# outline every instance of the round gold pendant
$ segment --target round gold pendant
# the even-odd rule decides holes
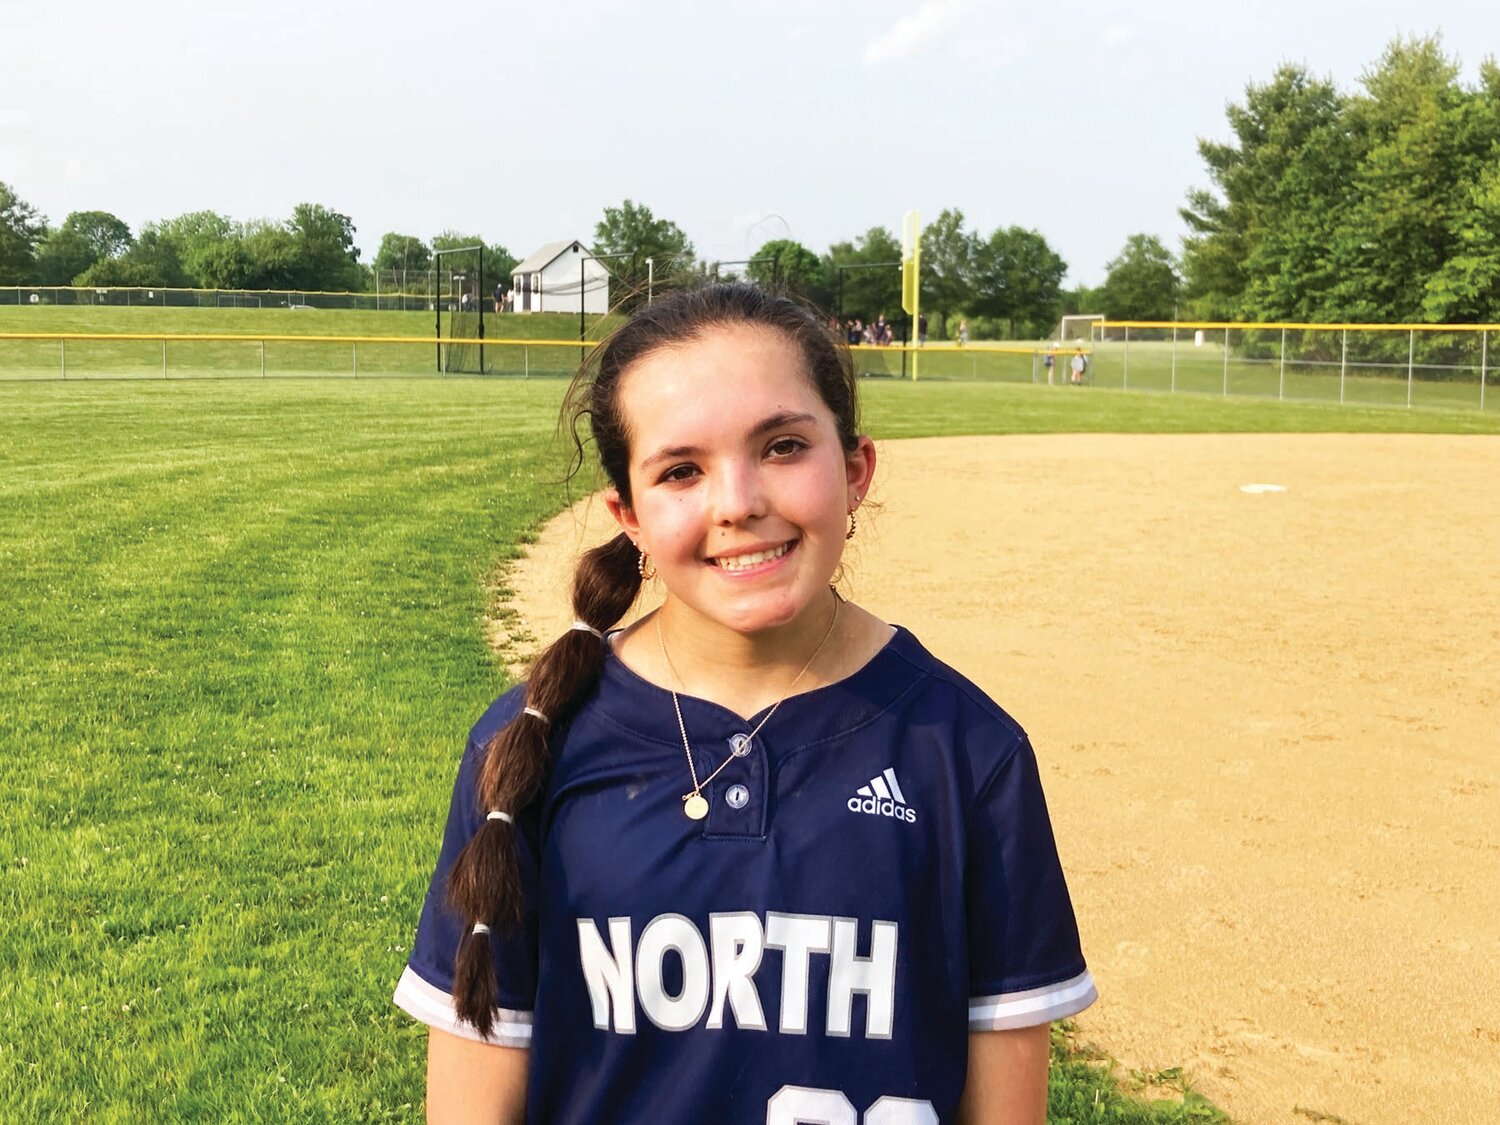
[[[684,812],[692,820],[701,820],[707,815],[709,807],[707,801],[699,794],[695,793],[687,798],[684,803]]]

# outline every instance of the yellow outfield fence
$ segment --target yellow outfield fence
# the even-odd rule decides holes
[[[851,347],[858,374],[869,377],[996,382],[1451,409],[1487,409],[1488,385],[1495,375],[1489,344],[1497,325],[1408,325],[1123,321],[1070,316],[1055,341],[1029,341],[868,345]],[[275,377],[280,376],[474,375],[554,378],[571,376],[596,340],[360,335],[0,332],[0,379]]]

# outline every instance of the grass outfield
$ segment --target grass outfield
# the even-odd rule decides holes
[[[464,729],[505,680],[480,631],[491,575],[564,501],[553,429],[562,383],[437,379],[355,382],[325,380],[0,384],[0,557],[9,589],[0,627],[0,716],[5,732],[7,826],[0,839],[4,913],[0,917],[0,1005],[10,1025],[0,1043],[0,1120],[418,1120],[423,1076],[422,1031],[389,1004],[426,886]],[[1496,433],[1500,417],[990,386],[871,382],[866,388],[870,430],[877,436],[1082,430],[1432,429]],[[1058,1121],[1213,1120],[1213,1110],[1192,1099],[1154,1110],[1096,1089],[1099,1067],[1075,1056],[1059,1060],[1053,1098]]]

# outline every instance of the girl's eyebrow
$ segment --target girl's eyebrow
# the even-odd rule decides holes
[[[814,415],[804,412],[782,411],[768,416],[753,427],[749,433],[749,437],[759,437],[769,432],[791,426],[817,426],[817,419]],[[681,459],[688,459],[701,455],[702,449],[696,446],[683,445],[664,447],[644,460],[639,467],[646,469],[660,462]]]

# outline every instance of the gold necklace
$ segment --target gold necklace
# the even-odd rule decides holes
[[[734,756],[727,757],[714,771],[701,781],[698,778],[677,691],[670,690],[683,746],[693,783],[692,791],[683,795],[684,811],[691,820],[702,820],[707,814],[709,806],[701,791],[730,764]],[[750,745],[761,730],[793,691],[831,638],[838,620],[842,598],[834,590],[835,604],[834,613],[827,632],[787,689],[745,739],[745,745]],[[656,632],[661,653],[665,664],[679,684],[683,681],[668,656],[662,633],[660,611],[656,618]]]

